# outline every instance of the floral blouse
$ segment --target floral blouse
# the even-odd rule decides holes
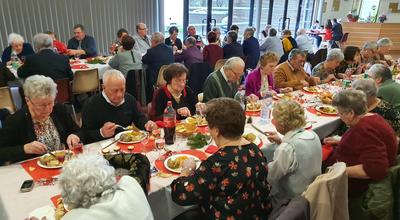
[[[188,205],[199,204],[202,212],[209,216],[209,219],[266,219],[269,213],[272,208],[269,195],[270,190],[270,186],[267,181],[268,171],[268,167],[266,159],[263,154],[257,146],[253,144],[242,146],[230,146],[221,148],[206,160],[202,162],[199,168],[191,175],[187,177],[181,177],[173,181],[171,185],[172,191],[172,197],[175,202],[181,205]]]
[[[325,69],[324,64],[324,62],[322,62],[318,64],[312,69],[312,75],[316,77],[318,77],[322,80],[324,80],[331,74],[335,75],[336,78],[340,78],[338,74],[337,74],[335,69]]]
[[[61,148],[60,137],[56,127],[55,126],[53,121],[50,116],[46,121],[42,122],[34,122],[34,130],[38,141],[44,144],[50,148],[52,150],[62,150]]]
[[[382,99],[381,100],[381,101],[375,108],[370,111],[372,113],[376,113],[380,115],[391,125],[397,136],[399,136],[400,134],[400,111],[397,109],[393,107],[393,105],[386,101]]]

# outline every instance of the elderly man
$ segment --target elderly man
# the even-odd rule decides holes
[[[392,81],[392,75],[390,69],[382,64],[375,64],[369,69],[368,73],[370,77],[374,80],[378,87],[378,89],[377,96],[388,102],[398,109],[400,109],[400,84],[396,83],[393,79]]]
[[[202,39],[202,37],[201,36],[196,34],[196,30],[195,26],[191,25],[187,27],[187,31],[188,35],[186,38],[192,37],[196,39],[196,46],[200,48],[204,46]]]
[[[337,74],[336,69],[344,59],[344,56],[342,52],[339,48],[334,48],[329,51],[326,60],[316,65],[312,70],[312,75],[319,78],[320,79],[322,83],[327,83],[338,78],[344,78],[345,75],[342,73],[338,73]]]
[[[227,97],[234,98],[234,97],[238,90],[238,84],[240,79],[243,74],[244,69],[245,65],[244,61],[238,57],[233,57],[228,59],[222,68],[210,74],[207,78],[204,83],[204,103],[214,98]]]
[[[182,53],[175,53],[174,58],[176,63],[177,62],[184,62],[184,65],[189,69],[192,64],[194,63],[198,63],[203,62],[203,55],[201,51],[196,47],[196,39],[193,37],[189,37],[185,40],[185,44],[186,48]]]
[[[54,80],[57,79],[68,78],[72,81],[73,76],[69,62],[68,57],[58,54],[53,51],[53,40],[50,35],[41,33],[34,36],[33,41],[37,53],[33,55],[26,57],[25,62],[18,70],[18,76],[21,78],[26,78],[32,75],[38,74],[50,77]]]
[[[227,34],[227,44],[223,46],[223,53],[224,59],[228,59],[232,57],[243,57],[243,48],[241,44],[237,42],[238,36],[238,34],[234,31],[229,31]]]
[[[142,63],[147,65],[146,76],[147,74],[147,90],[146,94],[148,102],[151,102],[153,91],[153,86],[155,85],[161,66],[170,64],[174,62],[173,51],[171,47],[167,46],[164,42],[165,42],[163,34],[159,32],[152,33],[151,44],[151,48],[147,50],[147,52],[142,58]]]
[[[255,69],[259,60],[260,56],[260,46],[258,41],[254,36],[255,29],[253,27],[249,27],[245,29],[244,36],[244,40],[242,45],[245,63],[245,69]]]
[[[293,50],[289,53],[288,60],[281,64],[276,67],[274,74],[274,80],[276,88],[283,88],[290,87],[294,89],[294,90],[301,89],[306,86],[315,85],[321,81],[318,77],[310,77],[305,71],[303,67],[305,63],[306,59],[306,54],[302,51],[298,49],[291,49]]]
[[[277,53],[278,56],[280,57],[284,54],[283,47],[281,40],[276,36],[277,34],[277,30],[274,28],[270,28],[268,33],[268,37],[266,38],[264,42],[260,47],[261,52],[264,53],[269,52],[269,51]]]
[[[101,94],[98,94],[90,98],[85,105],[82,111],[82,127],[88,135],[89,142],[93,142],[112,137],[116,134],[117,128],[121,126],[125,127],[133,124],[140,129],[152,130],[158,128],[154,122],[148,120],[137,108],[136,98],[125,92],[125,77],[119,70],[107,70],[103,76],[103,90]]]
[[[139,23],[136,25],[136,29],[137,35],[133,37],[135,41],[134,50],[138,51],[140,54],[144,55],[151,46],[150,37],[147,35],[148,29],[145,23]]]
[[[68,48],[67,53],[69,56],[73,56],[83,58],[88,58],[97,56],[97,49],[95,40],[93,37],[86,34],[86,30],[82,24],[78,24],[73,27],[74,37],[69,40],[67,48]]]

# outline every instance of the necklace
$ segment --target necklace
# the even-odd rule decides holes
[[[175,91],[168,85],[167,87],[174,99],[178,101],[178,103],[180,99],[182,95],[182,94],[183,93],[179,92],[178,93]]]

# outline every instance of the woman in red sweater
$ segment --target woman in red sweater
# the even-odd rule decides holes
[[[209,44],[210,45],[205,46],[203,50],[203,61],[209,63],[213,70],[216,63],[219,59],[223,59],[223,50],[218,44],[217,40],[217,35],[215,32],[211,31],[210,31],[207,36],[207,37]]]
[[[379,114],[368,113],[366,96],[362,91],[354,90],[344,90],[334,96],[333,104],[338,110],[340,118],[349,128],[344,134],[339,141],[330,137],[325,139],[324,142],[337,146],[330,158],[326,161],[326,165],[330,165],[338,161],[345,162],[347,166],[348,182],[348,189],[350,210],[350,216],[355,205],[362,197],[368,188],[368,184],[374,181],[378,181],[383,179],[387,176],[389,168],[395,165],[397,152],[397,141],[394,131],[390,125]]]

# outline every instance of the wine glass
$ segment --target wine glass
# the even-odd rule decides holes
[[[149,141],[149,135],[146,131],[147,135],[146,133],[146,138],[141,142],[142,144],[141,152],[144,156],[147,152],[147,145]]]
[[[160,157],[162,153],[162,150],[164,150],[165,144],[165,139],[163,138],[157,138],[155,141],[155,146],[158,151],[158,156]]]

